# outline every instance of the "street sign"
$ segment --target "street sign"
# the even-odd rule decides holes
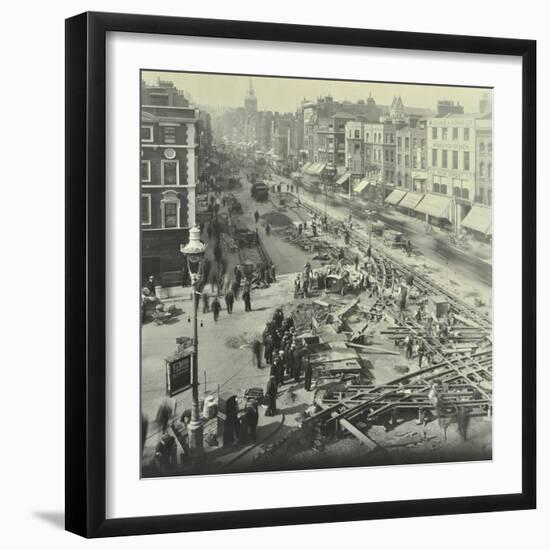
[[[192,387],[191,373],[193,350],[189,348],[171,357],[166,359],[166,394],[171,397]]]

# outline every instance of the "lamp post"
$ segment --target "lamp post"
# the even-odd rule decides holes
[[[192,400],[191,419],[188,425],[189,446],[192,453],[196,456],[202,454],[203,450],[203,428],[199,408],[198,375],[198,328],[197,321],[198,299],[197,285],[200,279],[206,247],[200,240],[200,229],[195,225],[189,232],[189,241],[185,246],[181,245],[180,251],[185,255],[192,285],[193,307],[193,354],[192,377]]]

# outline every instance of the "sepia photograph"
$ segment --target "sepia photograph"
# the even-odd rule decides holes
[[[141,70],[139,159],[140,171],[141,457],[142,478],[493,460],[493,422],[492,328],[493,88],[409,83]]]

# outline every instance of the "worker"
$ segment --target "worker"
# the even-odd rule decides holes
[[[407,335],[405,339],[406,357],[409,361],[412,358],[413,354],[414,339],[413,339],[412,335]]]
[[[422,362],[427,350],[424,341],[421,341],[418,346],[418,352],[417,350],[418,356],[418,366],[420,370],[422,367]]]
[[[247,404],[245,411],[246,412],[249,437],[252,442],[256,442],[257,438],[257,428],[259,416],[258,413],[258,407],[257,402],[254,400]]]
[[[257,368],[261,368],[262,364],[261,363],[261,354],[262,346],[261,342],[257,339],[255,339],[252,344],[253,358]]]
[[[259,212],[256,210],[254,214],[255,223],[257,224],[259,220],[260,216]]]

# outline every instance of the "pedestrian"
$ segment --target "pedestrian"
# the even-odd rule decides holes
[[[170,419],[173,413],[171,405],[167,399],[164,399],[159,406],[157,412],[156,418],[156,422],[158,427],[162,432],[162,433],[166,433]]]
[[[210,309],[209,300],[209,296],[206,290],[207,289],[203,289],[202,294],[203,310],[203,314],[209,313]]]
[[[372,257],[372,249],[370,245],[369,246],[367,250],[367,257],[370,258]]]
[[[257,427],[259,418],[257,401],[253,400],[247,405],[245,410],[247,419],[248,431],[249,438],[252,442],[256,442],[257,438]]]
[[[240,286],[238,281],[236,280],[234,280],[231,286],[231,289],[233,293],[234,299],[238,299],[239,295]]]
[[[257,339],[255,339],[252,344],[253,358],[257,368],[261,368],[262,366],[261,361],[261,357],[262,343]]]
[[[242,297],[245,304],[245,312],[250,312],[251,310],[251,299],[250,290],[248,286],[244,289]]]
[[[276,412],[277,383],[274,376],[270,376],[267,386],[266,391],[267,406],[266,411],[266,416],[273,416]]]
[[[355,269],[357,272],[359,263],[359,258],[357,254],[355,257]]]
[[[210,241],[212,237],[212,228],[211,224],[208,224],[207,228],[207,232],[208,240]]]
[[[271,236],[270,235],[271,228],[269,223],[267,221],[266,224],[265,231],[267,236]]]
[[[220,309],[221,311],[221,306],[217,297],[217,295],[212,302],[211,307],[213,314],[214,321],[217,322],[219,317]]]
[[[306,391],[311,391],[312,375],[312,367],[310,362],[307,358],[307,363],[305,369],[305,386],[304,386]]]
[[[228,314],[232,314],[233,307],[234,301],[234,296],[233,291],[230,289],[226,292],[225,297],[225,301],[228,313]]]
[[[254,214],[255,222],[257,224],[259,220],[260,216],[258,211],[256,210]]]
[[[153,275],[150,275],[146,284],[146,288],[147,288],[151,296],[156,296],[155,279]]]
[[[264,359],[268,365],[269,364],[270,364],[272,359],[273,347],[273,339],[271,335],[272,334],[267,334],[264,338]]]
[[[159,472],[176,464],[176,457],[177,451],[175,439],[172,435],[166,433],[165,432],[156,446],[155,451],[155,460]]]

